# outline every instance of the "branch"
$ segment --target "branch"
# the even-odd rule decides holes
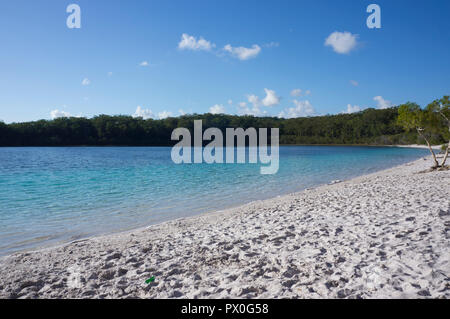
[[[450,123],[450,121],[445,114],[441,111],[438,112],[445,118],[448,123],[449,125]]]

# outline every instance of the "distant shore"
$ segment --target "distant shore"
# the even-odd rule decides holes
[[[263,201],[258,201],[230,210],[175,220],[141,229],[118,234],[77,241],[62,246],[0,258],[0,298],[221,298],[225,297],[250,298],[450,298],[450,240],[450,171],[420,173],[431,166],[431,158],[423,158],[417,161],[379,172],[349,180]],[[156,280],[148,284],[144,281],[153,276]]]
[[[394,145],[385,145],[379,144],[381,145],[371,144],[281,144],[278,146],[344,146],[342,147],[349,146],[374,147],[392,147],[415,148],[419,148],[428,149],[427,145],[415,144],[410,144],[402,145],[398,144]],[[84,147],[88,148],[93,147],[167,147],[173,147],[173,145],[64,145],[54,146],[50,145],[36,146],[4,146],[0,145],[0,148],[17,147],[31,148],[34,147],[56,147],[54,148],[63,147]],[[440,149],[442,145],[432,145],[431,147],[434,149]]]
[[[351,146],[372,147],[394,147],[411,148],[415,148],[428,149],[427,145],[417,144],[407,144],[403,145],[399,144],[393,145],[384,145],[364,144],[284,144],[279,146]],[[432,145],[431,147],[434,149],[440,149],[442,145]]]

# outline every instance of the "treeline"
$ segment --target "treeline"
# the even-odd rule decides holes
[[[32,122],[7,124],[0,122],[0,146],[108,146],[112,145],[121,146],[170,146],[177,142],[171,140],[171,134],[174,129],[180,127],[186,127],[193,131],[193,121],[197,119],[203,119],[203,129],[210,127],[216,127],[220,129],[241,127],[245,129],[249,127],[262,128],[280,128],[280,144],[358,144],[379,145],[424,143],[415,132],[407,132],[397,124],[398,108],[394,107],[385,110],[367,109],[359,113],[331,115],[313,117],[289,119],[282,119],[274,117],[263,117],[203,114],[197,114],[159,120],[136,118],[129,116],[115,116],[101,115],[90,119],[84,118],[60,118],[53,120],[43,120]],[[433,143],[445,143],[444,137],[437,133],[430,138]]]

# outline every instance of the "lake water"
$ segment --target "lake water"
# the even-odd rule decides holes
[[[277,175],[260,175],[260,164],[188,164],[176,165],[171,160],[170,154],[171,148],[157,147],[134,147],[0,148],[0,256],[22,250],[50,245],[96,235],[126,230],[149,225],[176,218],[232,207],[255,200],[269,198],[315,186],[339,179],[343,180],[395,166],[427,155],[427,150],[417,149],[382,147],[280,146],[280,167]]]

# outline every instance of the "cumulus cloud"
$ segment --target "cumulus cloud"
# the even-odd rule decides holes
[[[144,120],[151,119],[156,119],[154,118],[163,119],[173,116],[172,112],[167,111],[163,111],[158,113],[157,116],[149,109],[145,109],[140,106],[138,106],[135,112],[132,116],[135,118],[139,118],[140,117],[144,119]],[[183,110],[179,110],[180,114],[184,116],[184,112]]]
[[[211,50],[211,48],[215,47],[215,44],[214,44],[209,41],[208,41],[201,37],[197,40],[197,38],[184,33],[182,36],[181,40],[178,45],[178,48],[182,50],[195,50],[193,51],[203,50],[207,51]]]
[[[293,89],[290,94],[292,95],[290,96],[296,97],[300,97],[302,93],[302,90],[300,89]]]
[[[288,108],[279,113],[279,117],[282,118],[293,118],[309,116],[313,115],[315,112],[314,108],[308,100],[303,101],[293,100],[295,107]]]
[[[61,110],[55,109],[50,112],[51,119],[64,118],[73,117],[73,115],[67,112]]]
[[[178,111],[181,116],[187,115],[186,114],[186,113],[183,109],[179,109]]]
[[[394,105],[389,101],[382,98],[384,97],[380,96],[377,96],[373,98],[377,103],[377,108],[380,109],[384,109],[392,107]]]
[[[259,107],[260,103],[260,100],[258,96],[251,94],[253,95],[249,95],[247,96],[248,102],[250,102],[255,107]]]
[[[167,111],[163,111],[158,113],[158,118],[160,119],[164,119],[170,117],[174,116],[173,115],[172,112]]]
[[[261,51],[261,47],[255,44],[250,48],[242,47],[233,47],[229,44],[225,45],[224,50],[228,52],[234,57],[238,58],[240,60],[247,60],[256,57]]]
[[[144,61],[139,64],[139,65],[143,67],[148,67],[149,66],[149,62],[148,61]]]
[[[350,32],[340,32],[336,31],[336,32],[331,33],[325,41],[325,45],[327,46],[331,46],[336,53],[342,54],[346,54],[356,47],[358,35],[351,34]]]
[[[178,49],[182,50],[205,51],[210,51],[217,46],[210,41],[206,40],[202,37],[198,38],[189,34],[183,33],[180,41],[178,44]],[[232,56],[241,60],[247,60],[256,57],[261,51],[261,47],[255,43],[253,46],[247,48],[242,46],[234,47],[228,44],[223,47],[223,51],[222,51],[216,52],[218,56],[223,56],[223,52],[228,52]],[[268,48],[280,45],[276,42],[271,42],[263,45],[263,46]]]
[[[350,82],[353,86],[357,86],[360,84],[358,82],[354,80],[350,80]]]
[[[260,99],[255,95],[247,95],[248,103],[246,102],[240,102],[238,105],[238,114],[241,115],[245,115],[262,116],[267,114],[267,111],[261,109],[260,106],[262,105]],[[251,104],[250,106],[247,104]]]
[[[350,104],[347,105],[347,110],[342,112],[343,113],[349,114],[352,113],[360,112],[361,110],[361,108],[360,107],[356,105],[353,106]]]
[[[137,106],[137,108],[135,112],[132,116],[136,118],[140,117],[144,119],[145,120],[152,118],[154,118],[154,116],[153,112],[149,109],[144,109],[140,106]]]
[[[310,90],[306,90],[304,93],[301,89],[293,89],[290,93],[291,96],[294,97],[299,97],[303,95],[307,96],[311,94],[311,91]]]
[[[262,100],[262,104],[267,107],[271,107],[279,104],[280,103],[280,99],[276,94],[274,90],[271,90],[266,88],[264,89],[266,94],[266,95],[264,99]]]
[[[210,107],[209,112],[212,114],[223,114],[225,113],[225,109],[223,105],[222,104],[218,105],[220,104],[215,104],[214,106]]]
[[[86,86],[90,85],[91,82],[90,81],[88,78],[84,78],[81,84],[84,86]]]
[[[240,102],[238,105],[238,114],[241,115],[245,115],[262,116],[267,114],[267,112],[263,110],[260,109],[259,105],[253,104],[250,108],[246,102]]]
[[[238,105],[238,113],[241,115],[247,115],[262,116],[268,113],[260,107],[271,107],[279,104],[281,98],[277,96],[275,91],[265,88],[264,90],[266,95],[262,100],[257,96],[253,94],[246,95],[248,102],[240,102]],[[250,104],[251,106],[247,105]]]

